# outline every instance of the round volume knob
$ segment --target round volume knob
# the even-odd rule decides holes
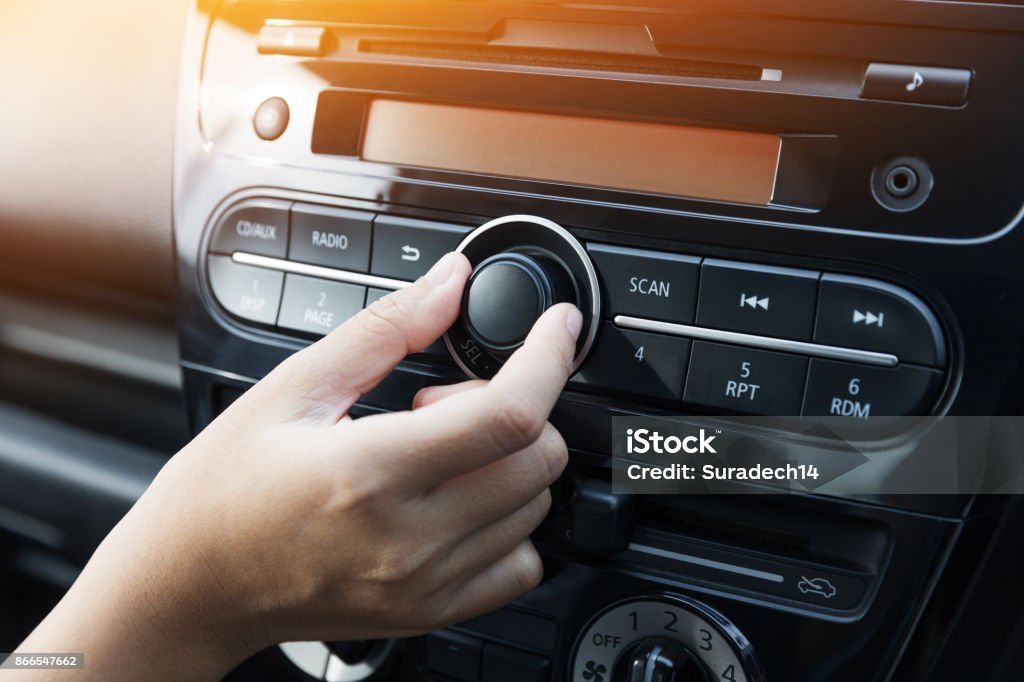
[[[445,335],[445,342],[459,366],[471,377],[487,379],[492,378],[506,359],[522,344],[535,322],[549,307],[562,302],[574,303],[584,315],[583,329],[578,340],[573,371],[582,364],[594,341],[600,319],[600,293],[595,270],[585,248],[569,232],[552,221],[534,216],[514,215],[490,221],[470,233],[458,248],[475,268],[463,293],[462,314]]]
[[[464,298],[463,314],[469,331],[486,349],[496,354],[504,354],[518,347],[524,340],[535,322],[547,308],[561,302],[577,303],[575,288],[567,270],[549,258],[510,252],[489,257],[479,265],[469,280]]]

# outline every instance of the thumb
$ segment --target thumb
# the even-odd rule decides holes
[[[359,397],[374,388],[407,354],[420,351],[432,343],[452,325],[459,314],[462,292],[471,271],[470,263],[461,253],[451,252],[442,257],[425,275],[407,287],[387,295],[345,322],[325,337],[283,363],[273,374],[281,373],[279,387],[297,398],[305,413],[322,413],[318,406],[326,407],[335,420],[341,417]]]

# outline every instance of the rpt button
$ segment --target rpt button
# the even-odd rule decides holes
[[[285,259],[288,245],[289,212],[290,202],[271,199],[260,199],[246,202],[230,209],[219,222],[212,241],[211,251],[229,255],[238,251]]]
[[[735,412],[766,415],[797,416],[801,407],[808,362],[807,358],[788,354],[705,342],[694,342],[683,398],[686,403]]]
[[[607,300],[605,310],[606,317],[624,315],[687,324],[691,324],[694,319],[700,258],[682,255],[595,244],[589,244],[588,249],[602,283]]]

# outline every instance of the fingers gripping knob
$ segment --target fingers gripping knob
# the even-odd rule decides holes
[[[446,344],[461,368],[472,377],[489,379],[524,341],[537,319],[551,306],[566,302],[576,305],[583,315],[583,327],[577,343],[573,371],[582,364],[593,342],[600,316],[600,294],[595,271],[586,250],[569,232],[551,221],[539,217],[518,215],[496,219],[480,227],[469,235],[458,248],[469,260],[474,269],[464,291],[460,317],[445,335]]]

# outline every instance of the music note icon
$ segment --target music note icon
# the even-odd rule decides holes
[[[915,71],[913,74],[912,79],[905,87],[908,92],[912,92],[918,89],[924,82],[924,78],[919,72]]]

